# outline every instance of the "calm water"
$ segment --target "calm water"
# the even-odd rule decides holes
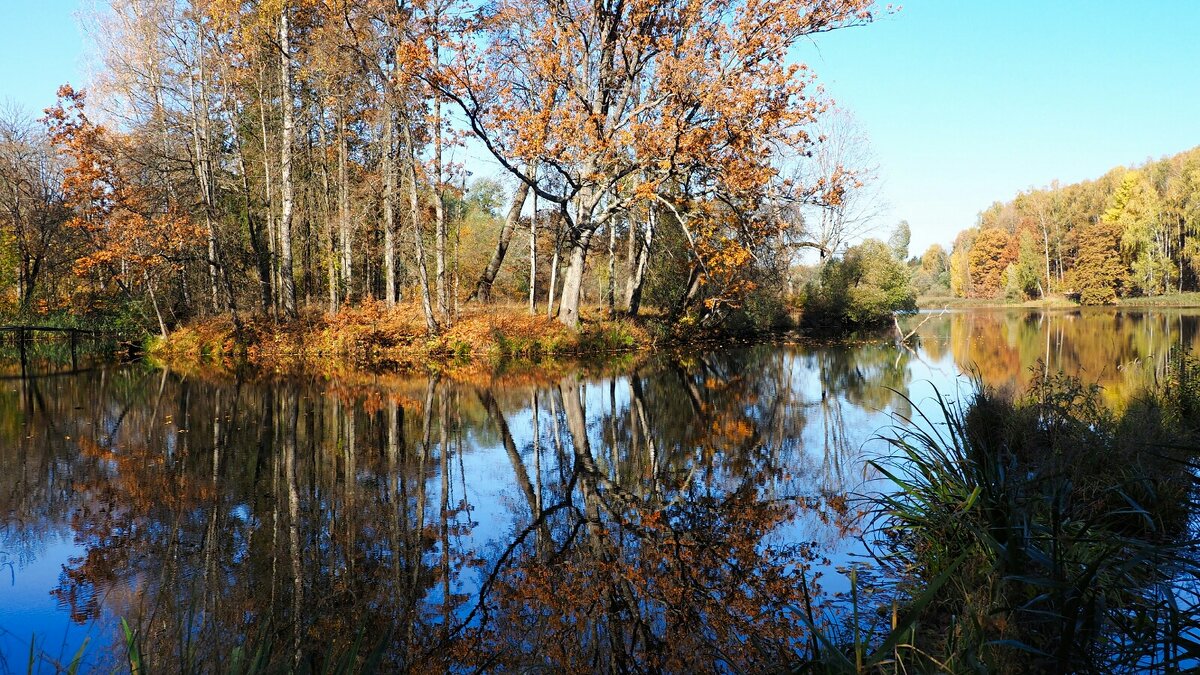
[[[972,371],[988,385],[1020,387],[1035,369],[1072,372],[1102,384],[1116,403],[1154,376],[1174,344],[1200,348],[1200,312],[1034,312],[989,310],[912,317],[922,339],[912,351],[885,341],[838,347],[763,346],[720,353],[686,353],[552,373],[515,371],[468,378],[391,376],[352,382],[185,376],[141,366],[105,367],[56,360],[0,369],[0,671],[25,672],[32,639],[47,673],[81,648],[92,667],[122,663],[121,619],[129,621],[151,663],[221,663],[241,644],[266,645],[280,665],[307,663],[346,648],[357,630],[368,644],[386,643],[385,663],[414,670],[763,670],[801,651],[806,611],[821,612],[847,584],[839,570],[862,552],[853,494],[870,488],[866,460],[883,450],[873,436],[938,389],[952,396],[970,387],[962,373]]]

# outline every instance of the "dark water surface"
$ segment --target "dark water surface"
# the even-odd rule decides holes
[[[627,360],[599,368],[515,371],[468,378],[391,376],[355,381],[243,379],[167,372],[140,365],[75,367],[52,360],[0,368],[0,670],[25,673],[33,640],[43,673],[71,660],[82,644],[89,667],[123,664],[122,618],[137,632],[144,659],[161,668],[227,664],[238,649],[266,648],[280,666],[309,665],[346,649],[357,631],[368,645],[380,644],[389,670],[762,670],[786,664],[804,651],[806,614],[819,615],[848,584],[838,570],[863,551],[854,495],[874,478],[865,461],[883,450],[873,436],[939,390],[953,397],[971,386],[961,373],[973,371],[988,385],[1020,387],[1035,369],[1072,372],[1102,384],[1111,403],[1118,403],[1155,375],[1174,345],[1200,346],[1200,312],[1047,312],[981,310],[911,317],[922,339],[911,351],[886,340],[845,346],[778,345]]]

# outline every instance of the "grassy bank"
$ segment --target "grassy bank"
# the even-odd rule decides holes
[[[331,315],[314,311],[287,323],[264,318],[244,319],[240,327],[226,316],[178,328],[167,339],[152,338],[147,350],[153,359],[180,369],[201,365],[242,366],[277,372],[306,372],[408,370],[429,366],[464,368],[514,360],[592,359],[674,345],[747,340],[755,337],[672,325],[660,316],[605,318],[601,310],[587,311],[577,331],[543,315],[531,316],[524,306],[473,305],[464,308],[454,325],[433,338],[428,335],[420,308],[408,305],[386,308],[380,303],[366,303]]]
[[[1200,292],[1187,292],[1151,297],[1135,297],[1121,298],[1118,302],[1118,306],[1125,307],[1200,307]]]
[[[1062,296],[1053,295],[1046,298],[1017,302],[1011,302],[1001,298],[969,298],[938,296],[925,296],[917,298],[917,303],[920,308],[926,310],[935,310],[945,308],[955,309],[984,308],[1079,308],[1079,304]]]
[[[1200,600],[1192,588],[1200,568],[1192,534],[1200,447],[1200,361],[1176,352],[1167,376],[1121,411],[1109,410],[1101,403],[1098,388],[1064,376],[1039,377],[1027,396],[1017,399],[985,388],[961,405],[940,401],[944,425],[919,414],[888,439],[896,456],[875,463],[895,490],[873,500],[884,581],[876,579],[871,590],[897,600],[872,611],[854,616],[879,616],[874,632],[857,621],[852,629],[820,630],[823,645],[809,672],[1177,672],[1200,664]]]

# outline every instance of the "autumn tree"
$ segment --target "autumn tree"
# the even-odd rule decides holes
[[[1006,230],[996,227],[983,229],[975,239],[967,255],[972,293],[974,297],[993,297],[1003,289],[1003,275],[1006,268],[1014,259],[1011,244],[1011,236]]]
[[[970,269],[969,254],[979,233],[979,229],[975,226],[959,232],[954,240],[950,257],[950,287],[953,295],[957,297],[972,297],[973,290]]]
[[[1011,235],[1010,249],[1015,260],[1023,232],[1031,233],[1039,250],[1042,293],[1058,288],[1086,295],[1091,303],[1109,302],[1119,294],[1136,293],[1151,295],[1198,288],[1197,264],[1200,247],[1196,233],[1200,218],[1196,207],[1200,184],[1196,167],[1200,165],[1200,149],[1192,149],[1164,159],[1147,162],[1132,169],[1118,166],[1096,179],[1063,186],[1055,182],[1045,187],[1022,192],[1009,202],[997,202],[980,214],[980,227],[1002,229]],[[958,270],[970,247],[956,244],[951,257],[959,256],[951,269]],[[970,294],[960,275],[951,275],[957,294]],[[1110,235],[1117,231],[1116,262],[1111,258]]]
[[[786,61],[788,49],[804,36],[870,20],[869,1],[813,2],[798,10],[794,3],[773,0],[746,12],[738,0],[711,0],[700,5],[649,0],[596,4],[497,3],[482,24],[483,41],[478,50],[465,46],[445,92],[459,104],[477,135],[502,165],[563,214],[570,249],[558,317],[567,326],[577,324],[584,271],[593,238],[601,228],[614,227],[619,215],[638,201],[653,200],[674,212],[692,247],[698,271],[685,296],[718,264],[727,265],[749,257],[747,247],[729,235],[730,229],[770,226],[748,218],[765,197],[775,171],[760,150],[777,145],[802,148],[813,141],[804,130],[823,106],[809,93],[810,78]],[[554,175],[556,188],[535,179],[528,167],[535,163]],[[718,199],[738,207],[732,212],[715,206]]]
[[[920,262],[913,279],[914,288],[920,294],[933,292],[946,293],[950,291],[950,280],[951,258],[940,244],[931,244],[920,257]]]
[[[1173,270],[1166,253],[1168,243],[1160,216],[1160,207],[1157,194],[1141,172],[1129,171],[1123,179],[1111,198],[1101,219],[1121,229],[1121,251],[1132,272],[1129,278],[1133,285],[1147,295],[1157,295],[1169,287]]]
[[[1043,259],[1041,287],[1044,293],[1050,291],[1055,285],[1055,276],[1052,272],[1052,264],[1056,262],[1060,266],[1059,274],[1061,278],[1061,252],[1065,203],[1063,191],[1056,184],[1052,184],[1046,191],[1032,191],[1019,197],[1016,204],[1040,239],[1040,246]]]
[[[1119,225],[1104,219],[1099,219],[1083,227],[1078,234],[1078,251],[1076,255],[1074,268],[1068,278],[1068,283],[1079,295],[1080,302],[1087,305],[1111,304],[1116,301],[1118,294],[1122,292],[1126,279],[1126,268],[1121,259],[1120,244],[1122,233]]]
[[[168,330],[156,292],[163,275],[178,268],[199,230],[170,196],[149,190],[137,180],[138,163],[129,157],[135,149],[90,120],[85,113],[86,94],[65,84],[59,91],[59,102],[55,107],[47,109],[46,122],[52,141],[67,160],[63,183],[66,204],[74,211],[68,225],[83,233],[90,250],[75,263],[76,275],[97,282],[101,292],[114,287],[127,296],[143,292],[149,297],[160,333],[165,337]]]
[[[573,326],[586,295],[634,315],[647,302],[682,320],[711,326],[732,316],[777,316],[797,290],[790,267],[808,250],[836,256],[870,218],[873,167],[848,113],[833,110],[794,51],[800,41],[826,31],[870,22],[874,11],[870,0],[775,0],[749,5],[743,0],[645,0],[564,6],[555,2],[475,4],[452,0],[405,4],[386,0],[112,0],[90,24],[98,73],[86,110],[97,140],[80,144],[105,157],[124,196],[122,206],[93,220],[142,215],[146,232],[184,230],[196,236],[143,248],[163,251],[143,279],[81,283],[108,311],[121,302],[161,310],[160,332],[174,324],[248,312],[287,320],[312,307],[334,313],[372,299],[418,304],[428,333],[437,334],[454,323],[462,296],[486,298],[495,288],[545,306]],[[30,219],[35,202],[24,192],[5,218],[0,268],[24,304],[45,290],[48,271],[93,257],[100,247],[79,227],[55,227],[67,221],[66,193],[52,163],[44,165],[60,191],[42,190],[57,217]],[[458,150],[467,132],[474,133],[513,178],[505,209],[483,211],[463,206],[469,175]],[[74,187],[75,209],[103,196]],[[606,242],[607,265],[594,265],[594,238]],[[513,250],[510,237],[528,227],[530,246]],[[521,282],[502,270],[507,257],[520,261]],[[83,128],[59,133],[62,148]],[[460,268],[473,276],[460,294]]]
[[[1163,201],[1163,217],[1171,231],[1177,247],[1177,269],[1178,289],[1182,290],[1185,283],[1185,274],[1190,273],[1193,285],[1200,279],[1200,148],[1184,154],[1170,175]]]

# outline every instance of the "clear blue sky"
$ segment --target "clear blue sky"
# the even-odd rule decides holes
[[[890,207],[884,217],[884,231],[903,217],[913,230],[912,253],[919,253],[932,242],[949,243],[957,231],[973,224],[979,211],[1022,190],[1058,179],[1065,183],[1098,176],[1114,166],[1133,164],[1200,145],[1200,3],[1189,0],[1112,1],[910,0],[895,14],[866,27],[823,35],[802,52],[834,98],[854,113],[871,138]]]
[[[910,0],[896,13],[866,27],[823,35],[800,52],[839,103],[851,110],[872,140],[888,207],[881,219],[880,235],[903,217],[913,226],[913,254],[934,242],[948,244],[957,231],[974,223],[976,214],[992,202],[1055,179],[1067,182],[1098,176],[1113,166],[1140,162],[1200,145],[1200,2],[1177,0],[1133,2],[1067,0],[1043,1]],[[0,101],[11,100],[35,113],[53,102],[55,88],[64,81],[83,82],[82,40],[75,13],[99,0],[0,0]]]
[[[0,104],[14,103],[34,117],[40,117],[43,109],[54,103],[57,87],[66,82],[79,85],[83,82],[82,74],[90,69],[82,62],[83,38],[76,15],[83,7],[92,8],[93,0],[0,0]]]

